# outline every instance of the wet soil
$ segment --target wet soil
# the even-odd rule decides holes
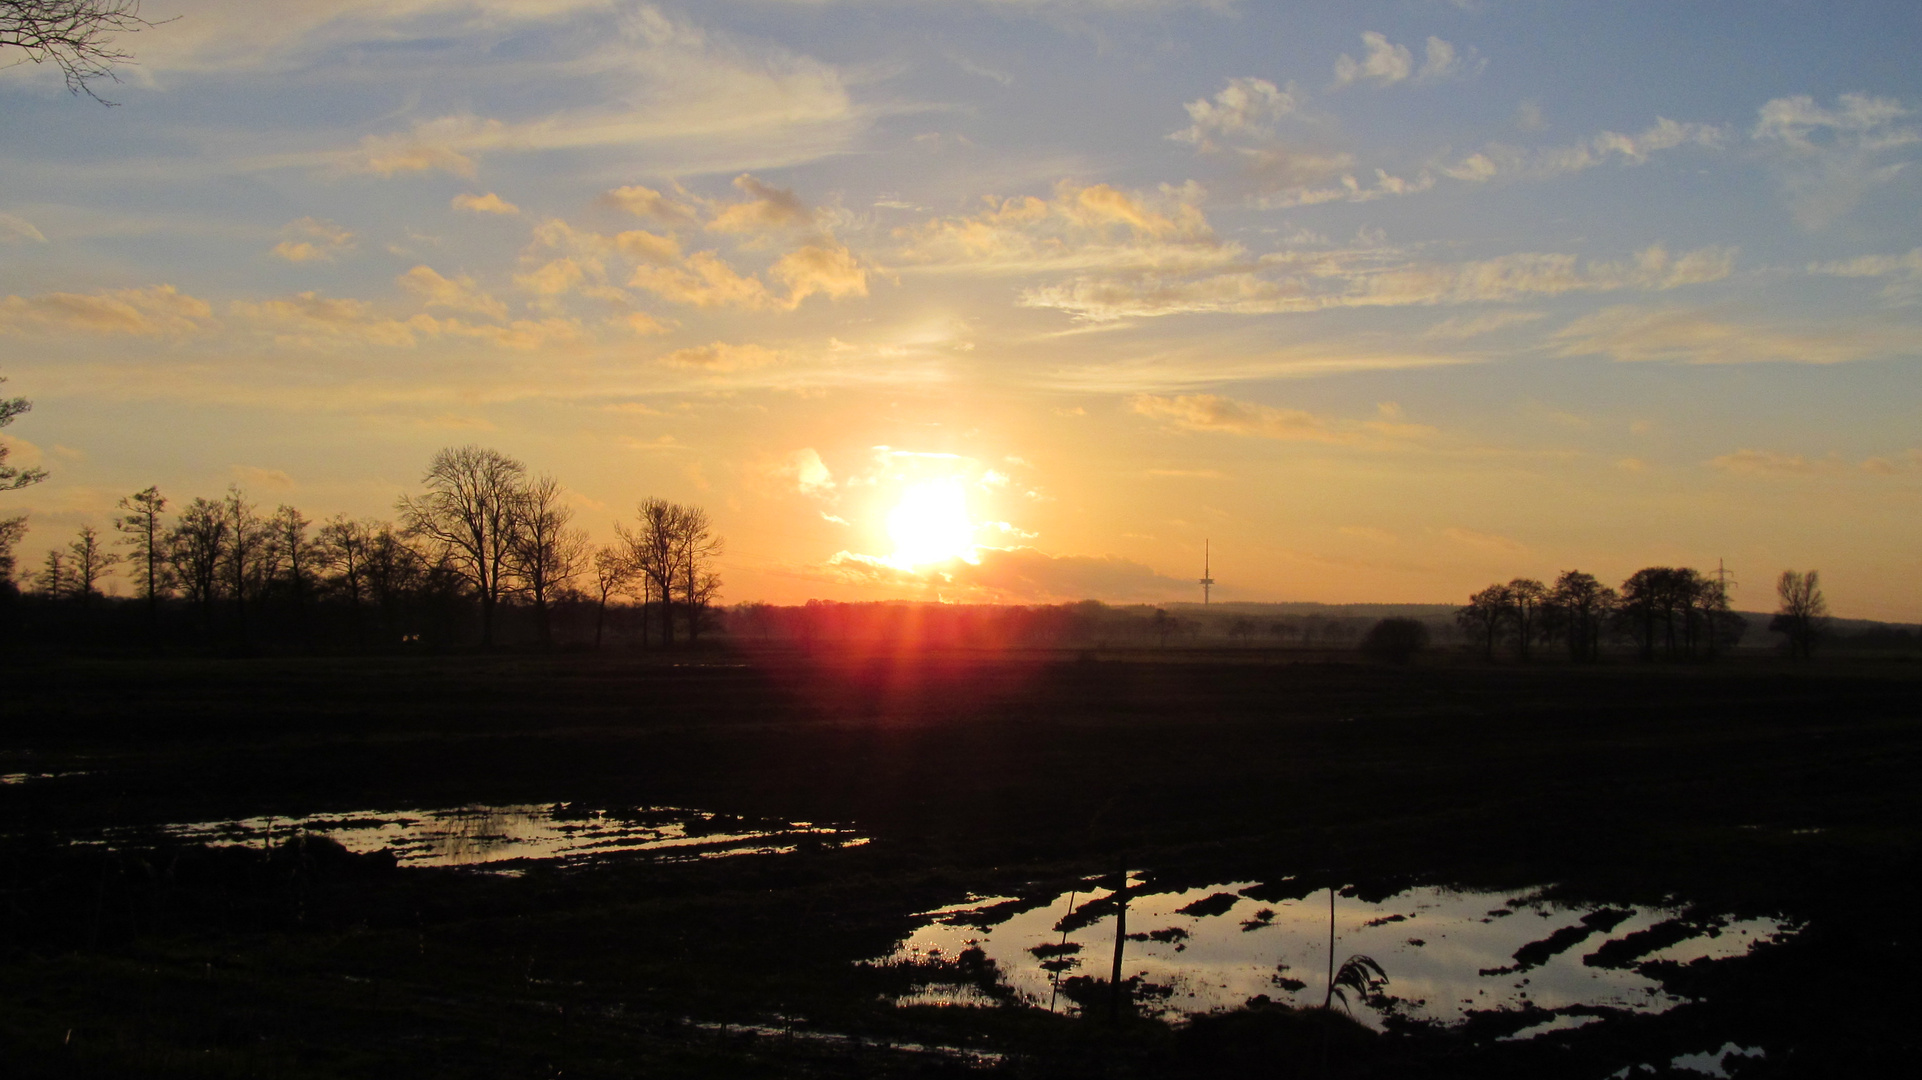
[[[1024,1076],[1601,1076],[1736,1044],[1765,1054],[1728,1059],[1733,1076],[1905,1074],[1917,1050],[1913,894],[1922,811],[1922,670],[1866,661],[1792,667],[1761,660],[1692,667],[1496,667],[1447,658],[1401,667],[1243,652],[852,656],[716,652],[697,655],[42,663],[0,671],[0,773],[36,777],[0,787],[0,1037],[13,1075],[348,1076],[916,1075],[989,1070]],[[1415,883],[1520,890],[1548,883],[1574,903],[1677,908],[1688,919],[1781,917],[1803,927],[1792,939],[1720,965],[1671,965],[1657,974],[1687,1005],[1656,1016],[1620,1016],[1519,1041],[1496,1040],[1543,1018],[1488,1014],[1443,1032],[1410,1025],[1380,1035],[1338,1016],[1262,1003],[1179,1027],[1096,1009],[1077,1019],[1028,1008],[895,1007],[894,999],[928,983],[996,985],[993,969],[966,955],[923,965],[873,965],[918,925],[917,913],[977,896],[1051,897],[1124,862],[1159,890],[1286,878],[1385,897]],[[852,828],[873,843],[687,864],[634,856],[530,868],[518,879],[410,865],[298,838],[264,848],[202,848],[162,834],[165,823],[523,802],[676,807]],[[118,849],[75,847],[73,837],[106,828],[136,830]],[[1616,949],[1624,965],[1660,947],[1653,939]]]

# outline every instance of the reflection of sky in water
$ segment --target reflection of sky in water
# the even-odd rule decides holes
[[[301,833],[326,834],[357,853],[390,848],[402,862],[426,866],[473,866],[516,860],[576,859],[603,854],[645,852],[688,858],[793,850],[804,839],[833,846],[852,846],[867,842],[845,830],[800,823],[751,821],[690,809],[646,808],[623,812],[578,809],[555,804],[518,804],[388,812],[361,811],[292,818],[257,817],[234,821],[179,824],[163,827],[163,833],[191,841],[268,845]]]
[[[1517,950],[1581,923],[1595,909],[1534,900],[1533,894],[1465,892],[1430,887],[1406,890],[1378,904],[1344,896],[1336,902],[1336,963],[1358,953],[1379,961],[1392,981],[1386,989],[1412,1018],[1450,1022],[1477,1010],[1587,1006],[1658,1012],[1677,1003],[1656,981],[1634,970],[1587,966],[1582,959],[1604,944],[1676,917],[1678,911],[1638,908],[1610,929],[1593,933],[1529,970],[1483,974],[1488,969],[1513,968]],[[1299,900],[1261,901],[1237,895],[1228,909],[1216,915],[1182,915],[1177,910],[1219,893],[1238,894],[1254,884],[1243,882],[1130,897],[1127,923],[1131,935],[1173,929],[1187,933],[1127,942],[1122,974],[1173,989],[1165,1000],[1144,1000],[1143,1008],[1166,1015],[1237,1007],[1258,994],[1295,1006],[1319,1006],[1327,989],[1329,913],[1326,890]],[[1030,949],[1061,944],[1060,921],[1070,913],[1070,893],[986,927],[969,923],[970,915],[1009,898],[990,898],[929,913],[933,919],[899,945],[890,959],[907,960],[936,953],[951,958],[974,942],[999,966],[1003,980],[1025,999],[1045,1006],[1051,1000],[1052,976]],[[1738,920],[1637,958],[1635,962],[1734,957],[1784,929],[1770,920]],[[1080,973],[1105,981],[1112,959],[1115,920],[1111,913],[1066,935],[1081,951],[1068,953],[1064,979]],[[1382,1013],[1354,1001],[1356,1018],[1380,1028]],[[1075,907],[1108,897],[1108,889],[1073,894]],[[1286,977],[1307,984],[1291,991],[1278,981]],[[1274,912],[1269,922],[1257,918],[1262,909]]]

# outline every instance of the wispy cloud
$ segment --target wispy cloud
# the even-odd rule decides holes
[[[1850,321],[1815,325],[1765,322],[1736,322],[1695,309],[1613,306],[1576,319],[1555,334],[1557,356],[1603,355],[1622,362],[1666,361],[1705,364],[1776,363],[1832,364],[1885,356],[1922,354],[1922,328],[1898,323]]]
[[[1889,160],[1890,155],[1922,142],[1922,131],[1904,121],[1913,111],[1895,99],[1854,93],[1840,95],[1832,107],[1823,107],[1807,94],[1776,98],[1763,105],[1750,137],[1772,153],[1774,166],[1795,220],[1807,229],[1819,229],[1854,209],[1870,192],[1895,180],[1911,163]]]
[[[291,262],[331,261],[339,255],[354,250],[356,237],[353,232],[332,222],[312,217],[304,217],[288,224],[282,231],[286,238],[272,248],[270,253]]]
[[[484,194],[461,193],[453,197],[450,204],[453,209],[476,213],[496,215],[518,215],[521,209],[514,204],[506,201],[492,191]]]
[[[62,292],[43,293],[27,297],[11,295],[0,300],[0,332],[57,334],[71,332],[141,336],[186,335],[210,329],[213,325],[212,309],[205,301],[180,292],[171,284],[143,288],[108,290],[86,295]]]

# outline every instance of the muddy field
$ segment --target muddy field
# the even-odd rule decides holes
[[[1922,815],[1922,669],[1899,661],[1494,667],[1444,658],[1404,668],[1247,651],[866,656],[777,652],[603,657],[49,663],[7,670],[0,706],[0,1041],[17,1076],[581,1076],[700,1075],[1331,1076],[1894,1075],[1916,1054],[1912,889]],[[1327,964],[1366,950],[1389,980],[1326,1011]],[[1127,909],[1121,993],[1108,983],[1120,899]]]

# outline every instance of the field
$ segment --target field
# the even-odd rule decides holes
[[[1018,1076],[1606,1076],[1736,1044],[1730,1076],[1905,1074],[1916,1052],[1913,892],[1922,809],[1922,667],[1898,661],[1738,659],[1703,665],[1490,665],[1444,656],[1397,668],[1304,651],[815,653],[717,650],[702,653],[290,660],[64,661],[0,670],[0,884],[8,907],[0,963],[0,1036],[13,1076],[632,1076],[915,1075],[986,1071]],[[1145,981],[1111,1017],[1104,951],[1060,1007],[897,1005],[917,986],[970,987],[980,1001],[1007,1000],[1005,958],[953,953],[880,964],[932,909],[978,898],[1101,894],[1127,866],[1131,898],[1246,881],[1275,903],[1361,903],[1419,886],[1537,895],[1546,910],[1657,909],[1695,920],[1774,919],[1786,932],[1736,960],[1647,964],[1675,1008],[1601,1012],[1583,1026],[1503,1041],[1543,1015],[1488,1009],[1460,1023],[1357,1024],[1342,1013],[1259,1002],[1172,1024],[1155,1019]],[[314,815],[529,803],[591,809],[694,807],[739,830],[767,822],[839,826],[868,843],[797,841],[778,853],[679,860],[648,853],[514,864],[515,875],[411,864],[298,838]],[[282,831],[243,845],[206,847],[159,827],[272,816]],[[1296,971],[1319,1005],[1323,972]]]

